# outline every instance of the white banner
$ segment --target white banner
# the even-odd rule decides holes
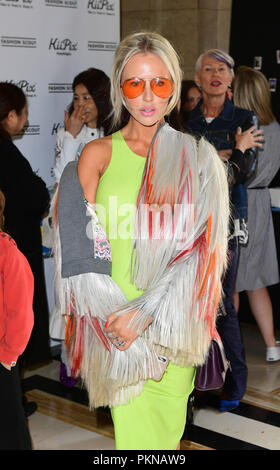
[[[64,111],[73,98],[71,85],[74,77],[80,72],[90,67],[100,68],[109,76],[115,51],[120,35],[119,0],[0,0],[0,81],[8,81],[19,85],[27,95],[29,108],[29,125],[23,137],[17,140],[16,144],[31,164],[34,171],[43,178],[48,186],[52,184],[52,169],[54,158],[54,149],[56,133],[59,127],[63,125]]]
[[[0,81],[7,81],[16,84],[22,88],[28,98],[29,124],[23,136],[14,142],[29,161],[33,169],[46,183],[50,188],[53,184],[52,172],[56,134],[59,127],[63,126],[64,111],[72,101],[72,80],[78,73],[90,67],[100,68],[110,76],[114,53],[120,38],[120,23],[119,0],[0,0]],[[45,259],[47,287],[51,311],[53,302],[52,275],[52,259]]]

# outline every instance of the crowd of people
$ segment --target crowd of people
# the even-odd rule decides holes
[[[62,338],[60,379],[63,386],[72,387],[80,377],[87,388],[90,407],[109,407],[112,415],[117,450],[177,450],[184,432],[189,398],[193,393],[196,367],[205,363],[212,339],[221,339],[230,366],[219,399],[219,411],[227,411],[237,407],[245,392],[247,377],[246,359],[238,320],[239,292],[246,291],[250,306],[266,345],[266,361],[280,361],[280,344],[275,337],[272,306],[267,287],[279,282],[278,264],[268,186],[280,167],[280,127],[272,111],[268,81],[260,71],[242,65],[234,73],[234,59],[222,50],[213,49],[204,52],[196,61],[194,80],[183,80],[178,55],[168,40],[156,33],[142,32],[125,37],[117,48],[110,78],[101,70],[89,67],[73,79],[73,100],[65,114],[64,128],[57,133],[54,166],[54,189],[51,198],[43,180],[34,173],[28,161],[17,148],[13,139],[25,126],[27,119],[27,103],[25,95],[16,85],[0,82],[0,256],[1,276],[0,305],[0,396],[1,418],[0,449],[32,449],[26,421],[28,404],[20,387],[20,371],[24,366],[49,359],[49,313],[44,277],[40,223],[45,216],[53,220],[56,304],[50,328]]]

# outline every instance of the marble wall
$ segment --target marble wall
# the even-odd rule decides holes
[[[231,0],[121,0],[121,38],[132,32],[142,30],[153,30],[160,33],[170,40],[181,58],[181,65],[184,72],[184,78],[189,79],[193,78],[195,61],[199,54],[205,50],[210,48],[215,47],[228,51],[229,45],[231,10]]]

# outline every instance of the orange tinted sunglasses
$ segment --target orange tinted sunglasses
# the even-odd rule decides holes
[[[155,95],[161,98],[168,98],[172,95],[173,91],[173,83],[170,79],[158,77],[148,80],[135,77],[130,79],[125,80],[121,86],[124,94],[127,98],[132,99],[137,97],[141,95],[144,91],[146,85],[146,81],[150,81],[150,85],[152,90]]]

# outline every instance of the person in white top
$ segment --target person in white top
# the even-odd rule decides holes
[[[110,99],[110,80],[106,74],[101,70],[94,68],[90,68],[77,75],[74,79],[72,84],[73,94],[73,100],[68,111],[65,111],[64,127],[59,130],[57,134],[55,150],[54,173],[54,182],[53,193],[49,215],[51,221],[56,197],[57,189],[61,176],[66,165],[71,161],[78,160],[83,147],[89,142],[93,140],[107,135],[112,131],[110,117],[111,110]],[[60,376],[60,380],[62,384],[68,387],[75,386],[76,380],[70,376],[72,372],[66,370],[64,353],[65,354],[64,346],[62,342]],[[65,326],[53,313],[50,323],[50,337],[57,339],[63,339],[65,331]]]
[[[54,172],[55,184],[58,184],[62,173],[65,167],[70,161],[77,160],[85,144],[93,140],[108,134],[110,129],[110,114],[111,110],[110,101],[110,81],[107,75],[101,70],[94,68],[90,68],[81,72],[74,78],[72,86],[73,92],[73,100],[70,106],[69,111],[65,111],[64,128],[60,129],[57,134],[55,153]]]

